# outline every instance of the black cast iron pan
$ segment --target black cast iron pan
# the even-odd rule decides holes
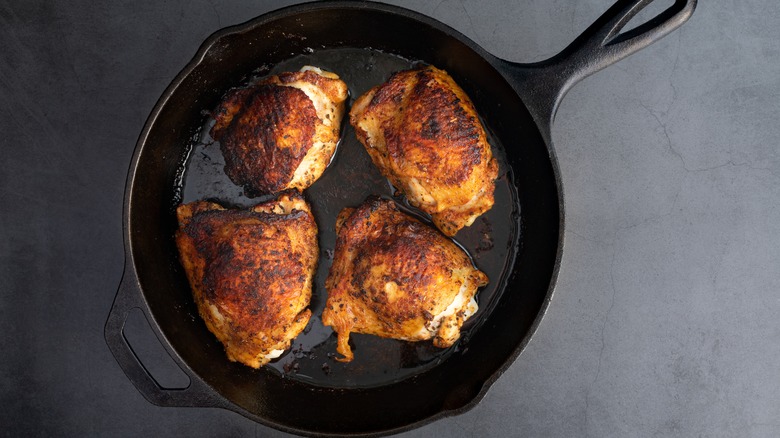
[[[376,3],[337,1],[305,4],[283,9],[213,34],[159,99],[138,140],[125,193],[124,228],[126,255],[125,272],[105,328],[106,342],[130,380],[150,402],[163,406],[224,407],[266,425],[290,432],[311,435],[366,435],[398,432],[471,409],[527,345],[551,299],[563,245],[564,212],[562,190],[550,132],[557,105],[569,88],[579,80],[652,43],[684,23],[693,12],[697,0],[680,0],[646,23],[620,34],[627,22],[653,0],[620,0],[559,55],[537,64],[517,64],[496,58],[451,28],[413,11]],[[480,311],[466,326],[460,343],[444,351],[425,343],[409,343],[353,334],[356,361],[345,365],[333,360],[335,337],[318,319],[326,297],[323,282],[333,254],[335,216],[342,207],[355,206],[372,193],[393,198],[393,190],[374,168],[347,123],[335,159],[321,179],[305,192],[320,227],[321,258],[311,307],[315,316],[306,331],[296,339],[292,351],[260,371],[227,361],[221,346],[200,321],[172,239],[176,226],[174,210],[177,203],[210,198],[229,205],[251,205],[259,201],[246,196],[222,174],[219,150],[208,136],[209,114],[227,91],[258,76],[312,64],[338,73],[350,87],[351,101],[372,86],[384,81],[392,72],[422,63],[432,64],[449,72],[471,97],[486,126],[500,169],[494,209],[455,237],[492,281],[479,295]],[[123,328],[129,311],[141,308],[162,345],[191,380],[187,388],[163,388],[149,374],[124,337]]]

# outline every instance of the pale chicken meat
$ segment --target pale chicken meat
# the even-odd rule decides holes
[[[213,113],[215,123],[211,130],[212,137],[219,142],[225,161],[224,172],[235,184],[243,187],[246,194],[251,197],[275,193],[292,188],[303,191],[320,177],[330,162],[339,140],[341,124],[348,90],[346,85],[336,74],[306,65],[299,72],[286,72],[264,78],[247,87],[231,91]]]
[[[312,312],[307,308],[311,300],[313,276],[318,259],[317,227],[308,205],[299,193],[292,191],[247,210],[226,209],[215,203],[202,201],[180,205],[177,210],[179,225],[176,237],[181,262],[185,270],[199,312],[207,327],[223,345],[228,358],[254,368],[258,368],[279,356],[290,347],[291,342],[307,325]]]
[[[475,296],[478,288],[487,284],[488,277],[475,267],[466,252],[435,229],[400,211],[393,201],[372,197],[355,209],[345,209],[338,215],[336,227],[337,238],[333,262],[326,280],[328,298],[321,318],[324,325],[331,326],[337,334],[337,351],[343,356],[337,359],[348,363],[355,358],[349,344],[350,333],[360,333],[408,341],[420,341],[432,339],[435,346],[445,348],[453,345],[460,338],[460,330],[465,320],[478,311]]]
[[[484,129],[471,100],[446,72],[432,66],[395,73],[384,83],[371,89],[356,100],[350,112],[350,121],[358,138],[365,147],[373,162],[395,187],[403,192],[412,205],[431,215],[434,224],[446,235],[453,236],[462,228],[472,224],[476,218],[491,208],[498,168]]]

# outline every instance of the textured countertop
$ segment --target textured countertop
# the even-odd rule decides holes
[[[552,132],[565,190],[567,219],[566,244],[554,300],[529,346],[472,411],[402,434],[409,437],[526,436],[780,436],[780,105],[780,10],[774,0],[702,0],[689,23],[660,41],[575,86],[562,103]],[[0,178],[0,423],[8,436],[288,436],[223,409],[159,408],[147,402],[127,379],[105,346],[103,327],[121,276],[124,261],[121,219],[125,179],[136,139],[157,98],[211,32],[295,2],[271,1],[90,2],[0,2],[0,128],[3,134]],[[557,53],[612,4],[610,0],[548,1],[394,1],[390,2],[427,14],[457,29],[495,55],[512,61],[535,62]],[[138,325],[138,349],[155,352],[155,341]],[[656,1],[651,13],[672,2]]]

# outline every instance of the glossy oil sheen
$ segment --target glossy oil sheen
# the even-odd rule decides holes
[[[456,31],[424,15],[382,3],[334,0],[326,2],[313,2],[283,9],[213,34],[161,96],[139,138],[129,175],[124,210],[126,269],[104,333],[110,349],[132,383],[150,402],[163,406],[224,407],[279,430],[312,436],[375,436],[396,433],[473,408],[525,348],[550,303],[563,249],[564,215],[561,182],[552,146],[550,129],[557,104],[572,84],[661,38],[685,22],[693,12],[697,0],[678,0],[659,16],[627,32],[618,33],[642,7],[654,0],[619,0],[560,54],[546,61],[529,65],[515,64],[494,57]],[[307,380],[300,367],[315,369],[321,353],[310,346],[297,353],[287,373],[271,366],[256,370],[226,360],[224,350],[199,318],[172,239],[176,228],[175,207],[196,185],[190,177],[187,194],[182,191],[186,158],[195,156],[210,109],[215,107],[229,89],[248,81],[249,77],[333,49],[344,50],[344,60],[361,60],[348,48],[371,48],[400,56],[402,60],[419,60],[446,69],[473,100],[492,137],[502,171],[496,194],[498,201],[483,227],[493,240],[483,243],[481,233],[465,230],[455,237],[473,254],[477,265],[491,276],[491,285],[479,294],[482,307],[458,347],[448,350],[436,366],[415,366],[422,356],[397,353],[394,360],[379,357],[381,363],[390,365],[390,378],[378,367],[359,381],[351,380],[340,386],[336,379],[345,374],[320,369],[330,380]],[[161,388],[134,355],[121,332],[129,308],[140,307],[163,345],[191,379],[188,388]],[[313,206],[321,228],[327,228],[328,219],[340,206],[327,204]],[[346,140],[333,165],[359,159]],[[356,167],[345,184],[363,186],[367,177]],[[311,200],[328,178],[336,178],[335,166],[307,194]],[[506,244],[505,257],[487,257],[492,248]],[[333,185],[330,192],[323,187],[322,202],[342,192]],[[364,72],[348,70],[340,74],[364,80]],[[372,187],[387,195],[391,190],[380,181]],[[323,300],[321,285],[315,292],[315,307]],[[356,354],[373,353],[362,343]],[[405,375],[403,364],[412,364],[415,370]],[[320,238],[327,257],[328,237]]]
[[[296,71],[305,65],[312,65],[338,74],[348,85],[350,95],[342,129],[341,140],[332,161],[320,179],[303,193],[312,207],[319,230],[320,259],[315,278],[310,308],[313,315],[306,329],[294,340],[292,349],[266,366],[285,378],[320,387],[339,388],[363,388],[376,387],[400,381],[426,371],[447,360],[450,355],[468,348],[469,339],[487,317],[500,297],[511,260],[519,244],[520,231],[518,226],[519,208],[518,197],[508,170],[504,149],[485,122],[493,152],[499,163],[499,177],[496,183],[495,206],[477,219],[472,226],[462,229],[453,239],[470,254],[476,266],[488,275],[490,283],[480,290],[477,297],[480,309],[464,326],[461,339],[453,347],[442,349],[434,347],[430,341],[412,342],[385,339],[370,335],[352,334],[351,339],[355,358],[350,364],[335,361],[336,337],[330,327],[323,326],[320,317],[327,298],[325,280],[331,265],[336,238],[335,229],[336,216],[343,208],[356,206],[373,194],[395,199],[403,209],[430,224],[427,216],[412,208],[402,196],[395,196],[395,190],[373,164],[348,122],[348,111],[355,99],[372,87],[386,81],[393,72],[416,67],[420,62],[376,50],[343,47],[335,49],[307,50],[273,66],[262,66],[246,80],[286,71]],[[248,198],[223,172],[224,161],[218,145],[208,134],[214,120],[207,117],[199,133],[193,139],[174,191],[184,203],[206,199],[234,207],[250,207],[268,198]],[[213,108],[203,108],[204,114]]]

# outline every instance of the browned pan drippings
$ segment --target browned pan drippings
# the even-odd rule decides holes
[[[652,0],[619,0],[558,55],[534,64],[518,64],[495,57],[453,29],[422,14],[382,3],[332,0],[288,7],[213,34],[161,96],[139,137],[129,172],[123,215],[127,264],[104,332],[110,350],[132,383],[150,402],[162,406],[222,407],[283,431],[313,436],[374,436],[396,433],[472,409],[528,345],[551,301],[564,249],[565,217],[562,183],[552,142],[552,124],[556,108],[567,91],[579,81],[660,39],[690,19],[697,0],[679,0],[648,22],[623,32],[623,27]],[[463,338],[449,350],[435,350],[428,342],[410,343],[354,335],[355,361],[344,365],[333,360],[336,338],[318,319],[327,295],[323,286],[334,245],[334,218],[343,207],[355,207],[369,195],[392,196],[394,191],[378,173],[347,124],[331,168],[305,193],[320,228],[320,264],[316,275],[310,327],[296,342],[293,350],[270,366],[258,370],[228,361],[222,347],[198,316],[173,240],[176,229],[175,206],[183,201],[210,198],[235,207],[263,201],[248,199],[222,175],[218,146],[205,146],[209,114],[229,90],[257,76],[312,64],[339,74],[349,86],[353,99],[394,72],[414,66],[417,59],[447,71],[470,97],[486,126],[499,167],[494,207],[455,237],[491,281],[478,295],[480,310],[468,321]],[[129,346],[122,330],[130,311],[141,308],[157,337],[191,382],[186,388],[161,388]]]
[[[455,240],[471,255],[477,267],[488,275],[490,283],[478,293],[479,312],[466,323],[461,340],[449,349],[438,349],[428,341],[412,343],[357,334],[351,337],[356,357],[352,363],[342,363],[335,360],[336,338],[330,327],[323,326],[320,317],[327,295],[324,285],[335,247],[335,222],[337,214],[345,207],[355,207],[371,195],[394,197],[394,190],[373,164],[348,122],[344,121],[341,141],[332,162],[321,178],[303,193],[311,204],[319,229],[320,261],[316,275],[311,308],[313,315],[307,329],[293,341],[293,349],[268,365],[287,378],[319,386],[339,388],[374,387],[389,384],[429,370],[449,357],[468,347],[469,337],[485,319],[499,297],[519,239],[517,221],[519,210],[516,191],[506,174],[508,168],[503,147],[494,136],[490,136],[490,142],[500,167],[493,208],[455,236]],[[348,84],[350,92],[349,104],[370,88],[383,82],[394,72],[415,67],[418,63],[393,55],[370,49],[341,48],[314,51],[299,55],[272,67],[259,66],[256,76],[296,70],[305,65],[312,65],[336,73]],[[213,120],[209,119],[191,150],[184,172],[181,202],[206,199],[233,206],[252,206],[265,198],[246,198],[241,188],[233,184],[222,171],[224,161],[218,145],[207,135]],[[430,224],[428,218],[410,207],[400,196],[395,198],[402,206]],[[489,135],[491,131],[490,120],[483,120]]]

